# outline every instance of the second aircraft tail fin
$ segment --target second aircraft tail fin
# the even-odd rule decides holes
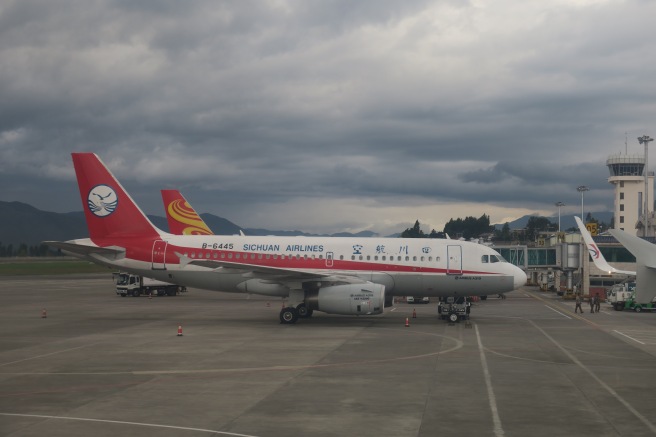
[[[637,272],[631,271],[619,270],[609,265],[602,254],[599,248],[596,244],[580,218],[575,216],[576,222],[583,238],[587,248],[594,263],[599,269],[610,274],[620,274],[635,275]]]
[[[161,190],[162,197],[164,204],[170,233],[178,235],[213,235],[213,233],[199,215],[178,190]]]

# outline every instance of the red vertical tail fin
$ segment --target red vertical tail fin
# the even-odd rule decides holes
[[[72,153],[72,157],[76,174],[84,211],[91,240],[101,239],[111,237],[146,237],[157,238],[159,233],[118,181],[96,155],[92,153]]]
[[[170,233],[178,235],[213,235],[213,233],[202,219],[186,200],[178,190],[161,190],[162,197],[164,204]]]

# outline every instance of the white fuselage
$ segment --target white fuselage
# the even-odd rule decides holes
[[[384,285],[387,295],[408,296],[468,296],[496,294],[514,290],[525,283],[527,277],[521,269],[503,260],[497,252],[486,246],[464,241],[436,239],[371,238],[333,237],[262,237],[209,235],[205,236],[181,236],[162,233],[160,240],[137,244],[127,239],[121,242],[112,241],[113,246],[125,247],[126,256],[119,259],[94,255],[92,259],[141,275],[196,288],[230,292],[241,292],[286,297],[293,290],[303,288],[304,276],[308,281],[333,283],[346,282],[353,278]]]

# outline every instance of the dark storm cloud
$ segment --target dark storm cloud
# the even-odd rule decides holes
[[[249,226],[327,227],[337,205],[350,205],[354,215],[341,214],[339,225],[364,228],[430,213],[419,208],[431,205],[490,205],[505,216],[520,215],[529,210],[549,210],[554,200],[576,205],[578,184],[592,187],[586,196],[597,208],[608,209],[612,203],[605,165],[606,156],[624,149],[625,132],[629,133],[629,152],[640,152],[634,137],[651,133],[656,99],[655,67],[648,60],[656,48],[648,30],[656,9],[651,3],[580,0],[548,3],[502,2],[491,5],[449,1],[365,1],[361,2],[249,1],[139,1],[53,2],[22,0],[0,4],[0,165],[0,200],[23,200],[39,207],[65,211],[80,209],[79,198],[57,188],[73,181],[70,151],[92,151],[99,154],[147,212],[161,213],[158,189],[178,187],[204,211],[226,215]],[[448,209],[453,216],[466,210]],[[276,223],[248,223],[257,219]]]

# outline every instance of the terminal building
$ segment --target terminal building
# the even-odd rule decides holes
[[[586,251],[581,258],[581,250],[585,251],[578,231],[571,234],[544,236],[542,247],[512,246],[495,247],[508,261],[525,269],[528,276],[529,284],[538,285],[542,288],[565,292],[576,291],[577,287],[585,294],[592,292],[601,292],[616,283],[627,279],[626,275],[612,275],[601,271],[592,263]],[[606,164],[610,173],[608,182],[614,186],[614,228],[642,237],[651,242],[656,243],[654,208],[654,172],[648,172],[646,155],[621,153],[607,157]],[[605,259],[615,267],[624,270],[636,270],[636,261],[633,255],[610,235],[602,235],[593,237]],[[646,233],[644,223],[645,195],[647,196],[647,220]],[[645,173],[648,179],[645,184]]]

